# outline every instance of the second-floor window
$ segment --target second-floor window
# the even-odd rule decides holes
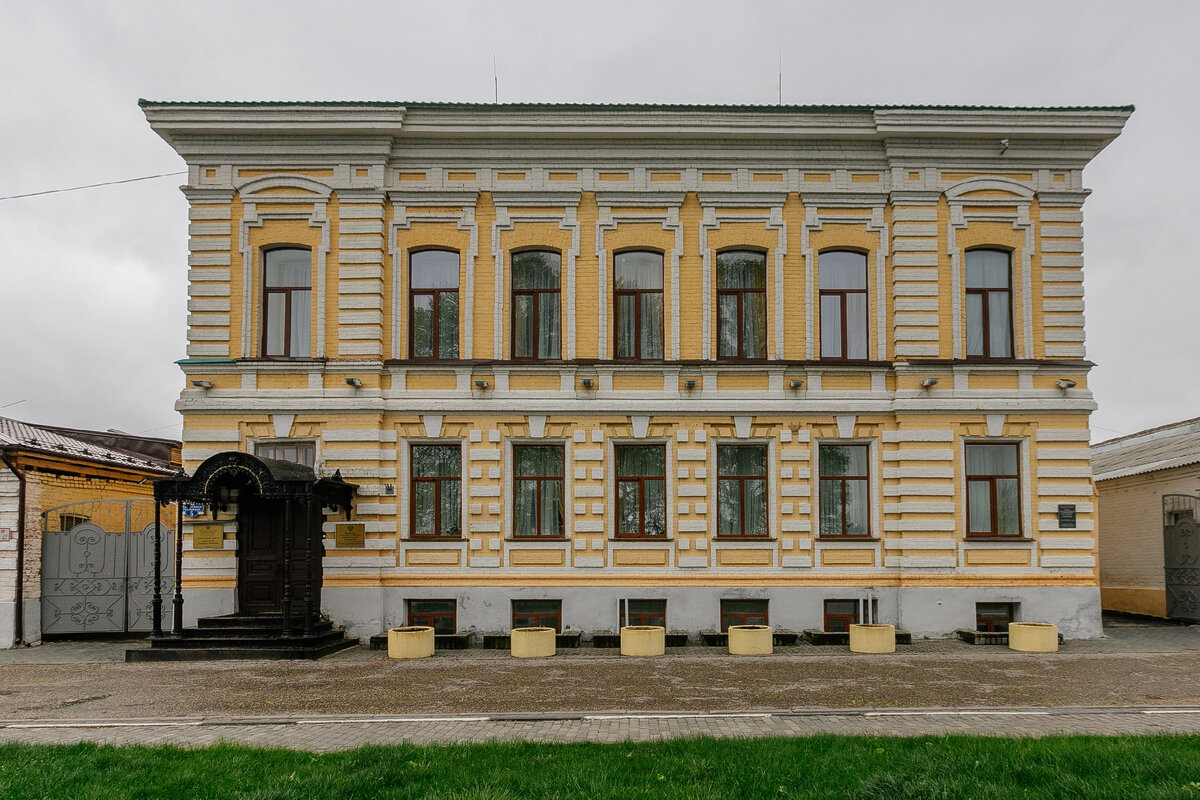
[[[966,251],[966,351],[968,357],[997,358],[1013,358],[1012,331],[1012,307],[1010,255],[1007,251],[984,249]]]
[[[617,535],[635,537],[660,537],[666,534],[665,448],[661,445],[619,445],[615,447],[617,504]]]
[[[717,530],[718,536],[737,536],[766,537],[768,533],[767,500],[767,448],[763,445],[722,445],[717,448],[718,477],[717,483],[718,523]]]
[[[766,295],[765,288],[766,258],[764,253],[752,251],[726,251],[717,254],[718,358],[766,358]]]
[[[820,330],[821,357],[831,359],[864,359],[868,358],[867,263],[865,254],[851,251],[830,251],[819,254]]]
[[[299,248],[279,248],[263,252],[264,269],[263,310],[263,356],[279,358],[301,358],[311,356],[312,307],[311,264],[311,251]]]
[[[411,484],[410,488],[412,521],[411,536],[422,538],[448,537],[457,538],[462,535],[461,518],[462,505],[461,492],[461,448],[456,445],[412,445],[411,450]]]
[[[514,359],[548,360],[561,358],[561,306],[560,293],[561,255],[552,251],[525,251],[512,255],[512,354]]]
[[[459,257],[457,252],[439,250],[425,250],[410,253],[410,348],[411,358],[454,359],[459,358]]]
[[[655,252],[635,251],[616,254],[614,258],[615,359],[659,359],[663,357],[663,256]]]
[[[564,536],[564,448],[559,445],[514,445],[513,450],[514,473],[513,482],[513,535],[519,537]]]

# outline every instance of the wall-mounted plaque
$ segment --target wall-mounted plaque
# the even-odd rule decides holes
[[[192,544],[194,550],[207,549],[222,549],[224,538],[224,524],[220,522],[207,522],[203,523],[192,523]]]
[[[365,549],[365,523],[338,523],[335,527],[335,542],[337,548],[358,549]]]
[[[1076,520],[1076,504],[1059,504],[1057,513],[1058,521],[1058,527],[1061,529],[1074,529],[1077,527]]]

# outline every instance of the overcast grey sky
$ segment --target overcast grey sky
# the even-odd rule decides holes
[[[1084,176],[1094,194],[1085,207],[1087,342],[1099,411],[1092,416],[1096,440],[1200,415],[1200,371],[1197,366],[1200,295],[1195,212],[1186,198],[1199,184],[1200,3],[970,2],[532,2],[75,2],[0,0],[0,75],[0,196],[178,171],[184,163],[148,128],[136,100],[316,100],[320,99],[492,101],[494,54],[501,101],[776,103],[780,52],[785,104],[1137,105],[1123,135],[1094,161]],[[0,202],[0,414],[41,423],[178,437],[181,425],[172,405],[184,380],[173,362],[185,353],[187,207],[175,177],[144,182]]]

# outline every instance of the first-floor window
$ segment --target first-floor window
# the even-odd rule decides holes
[[[767,450],[766,445],[722,445],[717,448],[718,475],[717,480],[718,536],[757,536],[764,537],[768,535],[766,458]]]
[[[543,627],[553,628],[557,633],[561,631],[561,599],[551,600],[512,600],[512,628]]]
[[[981,632],[1008,632],[1010,622],[1015,621],[1015,603],[976,603],[976,631]]]
[[[456,619],[456,600],[421,600],[411,599],[406,601],[407,609],[408,625],[413,626],[419,625],[433,627],[436,635],[453,634],[457,632]]]
[[[621,617],[621,624],[632,626],[653,626],[666,627],[666,599],[628,599],[621,601],[622,610]]]
[[[618,445],[615,449],[617,475],[616,479],[617,499],[617,535],[633,537],[660,537],[666,534],[665,451],[664,445]]]
[[[867,602],[871,603],[871,620],[877,619],[877,599],[873,598],[869,601],[854,599],[832,599],[824,601],[824,631],[829,632],[849,632],[849,625],[862,623],[863,604]]]
[[[460,537],[462,533],[461,522],[461,448],[457,445],[412,445],[411,450],[411,469],[410,488],[413,537]]]
[[[730,625],[768,625],[768,601],[764,599],[722,599],[720,603],[720,626],[721,632],[727,632]]]
[[[282,442],[260,442],[255,445],[255,455],[260,458],[265,458],[299,464],[312,468],[314,464],[315,450],[315,444],[310,441],[286,441]]]
[[[830,445],[824,444],[819,446],[820,494],[820,536],[825,537],[841,536],[854,537],[870,537],[869,506],[868,445]]]
[[[1017,443],[967,443],[965,447],[967,490],[967,531],[969,536],[1020,536],[1020,480]]]
[[[513,532],[516,537],[559,537],[564,535],[564,448],[559,445],[514,445],[513,450],[514,472],[513,483],[514,489]]]

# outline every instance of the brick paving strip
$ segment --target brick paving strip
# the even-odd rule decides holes
[[[17,720],[0,722],[0,742],[21,742],[29,744],[71,744],[82,742],[116,745],[173,745],[194,748],[221,743],[322,752],[342,750],[368,745],[435,744],[524,741],[549,743],[650,741],[701,736],[719,738],[792,737],[825,734],[900,736],[960,734],[995,736],[1039,736],[1061,734],[1123,735],[1200,733],[1200,707],[1111,708],[1067,707],[1059,708],[810,709],[706,713],[573,713],[429,716],[296,716],[102,720]]]

